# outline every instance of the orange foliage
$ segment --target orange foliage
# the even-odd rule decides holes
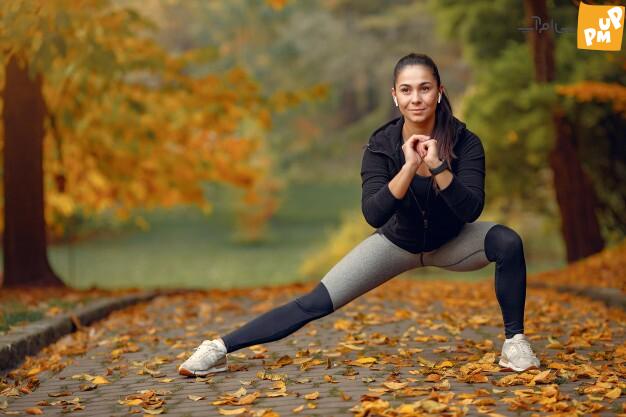
[[[153,24],[132,10],[95,0],[30,2],[23,0],[8,0],[0,5],[0,27],[13,16],[16,20],[6,25],[0,38],[0,63],[6,63],[10,51],[21,51],[27,58],[32,69],[44,74],[43,92],[50,116],[44,146],[45,219],[53,237],[62,235],[68,219],[79,212],[84,218],[111,210],[120,219],[129,219],[134,208],[196,204],[209,214],[212,204],[203,196],[202,185],[206,181],[226,183],[245,190],[242,202],[248,207],[240,212],[240,223],[248,236],[259,236],[263,225],[277,209],[280,183],[273,178],[273,162],[265,137],[272,124],[272,114],[307,100],[314,100],[327,95],[327,87],[320,85],[304,91],[279,92],[270,97],[262,96],[258,84],[243,68],[235,67],[224,73],[196,77],[188,75],[190,66],[203,62],[203,53],[191,50],[175,56],[162,48],[149,34]],[[285,1],[271,1],[273,8],[281,8]],[[3,65],[0,69],[0,86],[4,80]],[[136,222],[146,227],[145,220],[136,217]]]
[[[623,117],[626,117],[626,87],[616,83],[608,83],[592,81],[583,81],[578,83],[567,85],[556,86],[556,92],[564,96],[572,97],[581,102],[586,102],[594,100],[612,103],[614,111],[622,114]]]
[[[562,269],[544,272],[533,275],[529,277],[529,282],[539,282],[546,283],[550,285],[568,285],[580,287],[602,287],[617,288],[626,294],[626,240],[621,243],[613,247],[605,249],[598,253],[575,262]]]

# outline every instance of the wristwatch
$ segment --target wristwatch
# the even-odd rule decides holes
[[[439,166],[435,168],[430,168],[429,166],[429,170],[430,172],[433,176],[438,174],[447,169],[449,169],[449,166],[447,160],[444,160]]]

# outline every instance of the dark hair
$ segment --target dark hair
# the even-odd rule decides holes
[[[446,160],[451,167],[452,158],[456,159],[457,157],[454,153],[453,148],[455,129],[452,107],[444,90],[441,101],[437,106],[435,113],[435,124],[432,136],[437,139],[438,151],[438,155],[442,160]],[[437,83],[437,87],[441,86],[441,81],[438,69],[433,60],[428,56],[424,54],[411,53],[401,58],[396,64],[393,73],[393,86],[395,90],[398,75],[405,67],[415,65],[422,65],[430,68]]]

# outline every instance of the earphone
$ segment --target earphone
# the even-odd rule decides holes
[[[398,105],[397,100],[394,96],[393,98],[394,102],[397,108]]]
[[[438,103],[440,103],[442,95],[441,94],[440,92],[438,98]]]

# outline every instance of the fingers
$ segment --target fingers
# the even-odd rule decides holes
[[[422,158],[424,158],[427,154],[427,148],[425,142],[421,142],[417,144],[417,151]]]
[[[423,159],[428,153],[428,149],[432,146],[436,146],[436,140],[434,139],[430,139],[422,142],[420,141],[417,145],[417,151]]]
[[[412,140],[416,140],[420,142],[426,141],[431,139],[429,136],[420,134],[412,134],[407,141]]]

